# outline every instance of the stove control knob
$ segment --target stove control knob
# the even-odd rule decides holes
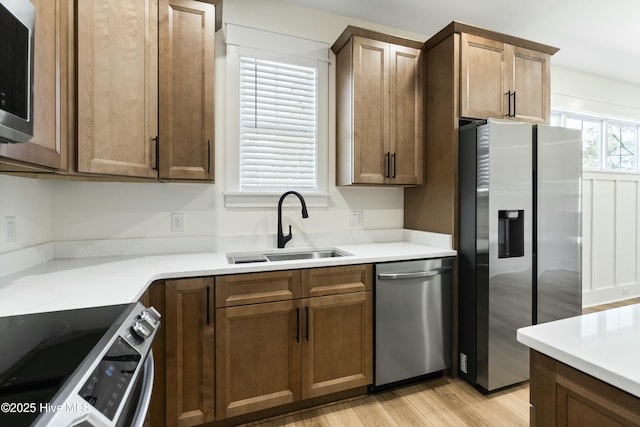
[[[138,319],[132,324],[132,329],[135,334],[142,339],[145,339],[152,335],[155,330],[159,327],[161,314],[157,312],[154,307],[151,307],[142,311]]]
[[[154,331],[148,327],[150,326],[147,323],[140,320],[136,320],[132,326],[133,331],[139,338],[144,339],[148,338],[152,333]]]

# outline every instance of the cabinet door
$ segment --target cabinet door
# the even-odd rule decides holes
[[[635,396],[536,351],[531,349],[530,356],[531,379],[530,398],[531,405],[530,418],[530,425],[537,427],[559,426],[574,427],[603,427],[636,426],[640,425],[640,399]]]
[[[353,148],[353,183],[360,184],[383,184],[388,173],[388,164],[390,160],[389,143],[389,44],[360,37],[353,37]]]
[[[66,29],[68,24],[66,20],[66,12],[67,2],[59,0],[32,0],[36,11],[37,30],[35,34],[34,67],[34,82],[33,86],[34,94],[34,135],[32,139],[25,143],[0,144],[0,156],[51,168],[60,168],[62,144],[66,144],[66,133],[61,136],[60,131],[66,117],[66,72],[67,68]],[[60,125],[56,124],[58,106],[60,109]]]
[[[249,413],[294,402],[300,399],[300,347],[301,331],[299,302],[295,300],[216,309],[216,418],[221,419]]]
[[[460,90],[461,112],[461,117],[481,119],[490,117],[503,118],[507,114],[508,98],[507,91],[512,89],[507,87],[509,78],[505,75],[506,71],[505,61],[508,61],[505,51],[505,43],[463,33],[461,37],[461,64],[460,76],[461,86]]]
[[[302,398],[305,399],[368,385],[372,383],[372,356],[373,352],[372,319],[372,291],[304,299],[304,322],[302,360]]]
[[[215,5],[192,0],[160,0],[159,16],[160,20],[160,52],[159,85],[160,143],[159,172],[160,178],[199,180],[213,180],[214,106],[214,57]]]
[[[424,142],[423,127],[424,120],[423,111],[423,80],[421,50],[417,49],[395,45],[390,45],[390,119],[391,183],[402,185],[418,185],[424,183],[423,170],[423,146]]]
[[[358,292],[373,290],[373,268],[371,264],[363,264],[361,265],[353,265],[333,267],[327,267],[308,269],[302,270],[302,297],[315,297]]]
[[[140,301],[147,307],[152,306],[161,314],[160,328],[157,332],[152,346],[152,350],[154,355],[154,377],[153,390],[148,415],[149,424],[151,427],[160,426],[166,426],[166,368],[165,364],[167,319],[165,305],[165,285],[164,281],[158,281],[151,284]]]
[[[155,151],[153,140],[157,135],[158,111],[157,93],[158,83],[158,0],[131,1],[127,0],[96,0],[92,1],[77,1],[77,74],[78,82],[77,99],[78,121],[77,134],[78,154],[78,171],[92,173],[147,177],[158,176],[154,169]]]
[[[525,121],[537,123],[547,123],[549,119],[550,103],[550,55],[519,47],[513,47],[513,80],[510,85],[515,93],[512,107],[515,112],[515,120]]]
[[[214,325],[211,310],[213,310],[213,277],[175,280],[165,281],[165,306],[166,316],[163,322],[166,328],[166,426],[191,426],[213,421],[214,417]]]
[[[299,270],[285,270],[280,271],[219,276],[215,278],[216,294],[216,308],[270,302],[289,300],[300,298],[300,280],[301,274]]]

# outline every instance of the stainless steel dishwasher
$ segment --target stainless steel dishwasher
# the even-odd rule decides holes
[[[453,258],[439,258],[423,260],[384,263],[375,265],[376,276],[375,287],[375,360],[374,383],[371,391],[415,379],[450,367],[451,359],[452,276]]]

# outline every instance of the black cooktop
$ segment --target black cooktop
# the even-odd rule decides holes
[[[94,347],[130,304],[42,313],[4,317],[0,317],[0,409],[0,426],[10,426],[30,425],[40,414],[41,405],[48,403]]]

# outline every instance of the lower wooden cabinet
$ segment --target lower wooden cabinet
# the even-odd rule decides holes
[[[299,304],[296,300],[216,309],[216,379],[217,397],[216,412],[219,419],[228,418],[290,403],[300,400],[301,392],[300,370],[301,362],[300,355]]]
[[[305,335],[302,348],[302,399],[307,399],[367,385],[372,383],[372,355],[373,351],[372,336],[372,302],[372,291],[312,298],[303,300],[305,315]]]
[[[531,349],[530,359],[531,367],[530,397],[531,401],[530,425],[544,427],[554,426],[581,427],[636,426],[640,425],[640,398],[634,396],[556,360]]]
[[[161,327],[154,343],[155,369],[154,392],[149,417],[151,427],[171,426],[182,427],[200,425],[214,420],[214,350],[213,281],[211,277],[159,281],[151,286],[144,301],[158,309],[162,316]]]
[[[372,265],[321,268],[302,271],[303,298],[293,299],[293,291],[289,300],[216,308],[216,420],[229,418],[312,398],[352,389],[372,383]],[[345,288],[359,291],[308,298],[310,286],[308,282],[313,277],[332,277],[323,289],[344,292]],[[274,278],[281,276],[283,272],[261,273],[254,284],[262,296],[271,294],[268,289],[263,289],[266,282],[279,283]],[[225,287],[240,277],[235,276],[233,281],[216,277],[216,291],[226,295]],[[273,299],[282,298],[282,292],[274,292]],[[243,279],[242,283],[250,289],[252,285]]]
[[[184,427],[210,423],[245,415],[302,401],[367,386],[372,383],[373,324],[372,265],[357,265],[234,275],[215,277],[207,277],[159,281],[152,284],[142,299],[145,305],[153,305],[162,315],[161,326],[153,345],[156,373],[149,420],[150,427],[174,426]]]

